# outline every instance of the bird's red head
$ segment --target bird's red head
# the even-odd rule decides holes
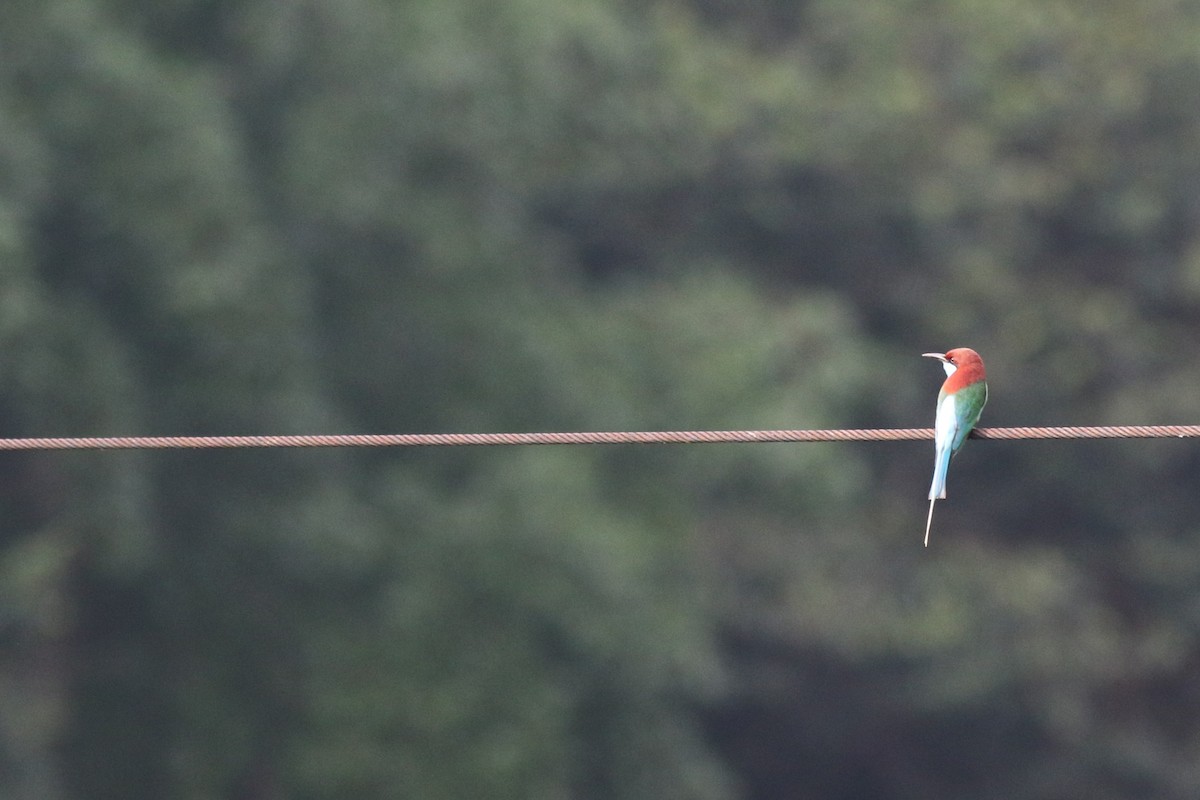
[[[978,378],[985,375],[983,362],[979,354],[972,349],[968,348],[956,348],[947,352],[944,357],[946,361],[954,365],[960,370],[967,369],[977,373]]]
[[[956,368],[947,379],[945,386],[946,391],[956,391],[960,388],[986,379],[985,367],[979,354],[970,348],[956,348],[946,352],[944,355],[926,354],[939,359]]]

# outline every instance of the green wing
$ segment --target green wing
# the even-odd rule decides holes
[[[952,452],[957,452],[962,446],[971,431],[977,423],[988,398],[988,391],[986,381],[980,381],[958,391],[955,396],[956,404],[956,412],[961,422],[951,447]]]

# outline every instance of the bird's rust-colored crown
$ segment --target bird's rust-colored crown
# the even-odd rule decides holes
[[[978,353],[969,348],[955,348],[945,353],[945,360],[954,365],[956,369],[954,373],[947,378],[943,388],[948,392],[956,392],[963,388],[986,378],[986,371],[982,360]]]

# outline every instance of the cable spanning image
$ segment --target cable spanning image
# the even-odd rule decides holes
[[[934,439],[933,428],[897,428],[889,429],[811,429],[785,430],[538,432],[506,433],[357,434],[64,437],[0,438],[0,451],[185,449],[288,448],[485,446],[631,444],[670,444],[861,441],[910,441]],[[969,437],[973,439],[998,440],[1186,438],[1200,438],[1200,425],[1126,425],[1122,426],[1078,426],[974,428]]]

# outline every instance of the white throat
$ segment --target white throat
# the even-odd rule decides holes
[[[957,369],[957,366],[947,361],[942,361],[942,365],[948,377],[954,374]]]

